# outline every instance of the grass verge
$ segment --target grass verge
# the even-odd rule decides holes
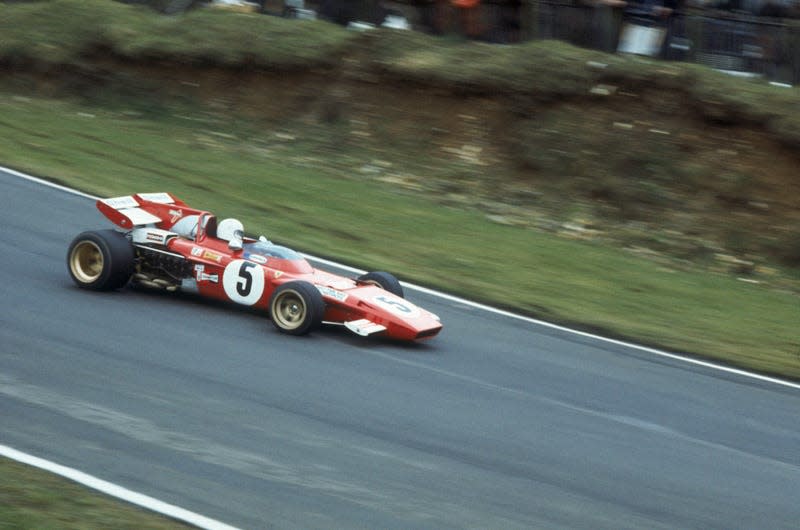
[[[11,530],[46,529],[73,530],[105,530],[111,528],[122,530],[174,530],[190,528],[186,525],[89,490],[75,483],[52,474],[0,457],[0,528]]]
[[[155,190],[171,191],[188,202],[216,211],[219,215],[240,217],[249,229],[309,252],[335,257],[365,269],[389,269],[404,279],[543,318],[678,351],[690,352],[753,370],[800,379],[800,343],[796,331],[800,306],[796,295],[743,282],[729,276],[698,271],[667,269],[652,261],[594,243],[567,240],[528,229],[494,223],[478,212],[444,205],[429,197],[327,164],[325,148],[315,139],[304,140],[263,132],[258,123],[188,107],[162,107],[147,114],[123,106],[36,99],[5,93],[0,96],[0,158],[4,163],[103,196]],[[335,156],[357,158],[360,152],[355,148]]]

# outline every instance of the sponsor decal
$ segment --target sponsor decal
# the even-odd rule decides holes
[[[115,209],[134,208],[139,206],[138,202],[131,196],[125,196],[121,197],[103,199],[102,202]]]
[[[205,282],[218,283],[219,279],[218,274],[211,274],[205,273],[205,265],[201,264],[197,264],[193,267],[196,273],[196,278],[198,282]]]
[[[202,248],[194,247],[191,250],[191,255],[196,257],[200,257],[202,255],[203,251],[203,249]]]
[[[131,233],[131,238],[134,243],[141,243],[165,245],[172,233],[156,228],[135,228]]]
[[[417,307],[401,298],[390,295],[381,295],[373,298],[372,302],[383,309],[398,316],[406,318],[417,318],[421,313]]]
[[[222,258],[222,255],[208,250],[205,250],[203,253],[202,258],[218,262],[221,262]]]
[[[256,254],[248,254],[244,256],[251,261],[252,261],[259,264],[266,264],[268,260],[266,257]]]
[[[341,292],[329,287],[320,285],[315,285],[318,291],[324,296],[330,297],[335,299],[340,302],[344,302],[348,298],[348,294]]]
[[[171,223],[173,224],[179,220],[183,215],[183,213],[181,210],[171,209],[168,212],[171,217]]]
[[[218,274],[208,274],[203,272],[199,272],[197,276],[197,281],[202,282],[207,281],[213,283],[218,283]]]
[[[237,303],[245,305],[253,305],[261,298],[264,292],[265,280],[263,269],[254,263],[246,260],[238,259],[230,262],[226,267],[223,273],[223,284],[224,290],[229,299]]]
[[[160,233],[152,232],[148,232],[145,237],[147,241],[156,243],[160,244],[164,244],[165,240],[164,234]]]
[[[143,193],[137,194],[140,198],[147,201],[165,204],[169,204],[174,202],[170,195],[162,192],[163,193]]]

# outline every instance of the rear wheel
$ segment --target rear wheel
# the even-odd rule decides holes
[[[390,273],[379,271],[374,272],[370,272],[357,278],[357,282],[362,283],[375,285],[399,297],[404,298],[404,291],[398,279]]]
[[[273,323],[279,331],[292,335],[305,335],[321,326],[324,313],[324,302],[321,294],[311,283],[302,281],[293,281],[281,285],[276,288],[270,299],[270,315]]]
[[[110,290],[120,288],[127,284],[133,272],[134,262],[134,250],[129,240],[122,234],[113,230],[101,230],[84,232],[80,234],[71,242],[67,255],[67,261],[68,269],[72,278],[79,287],[92,290]]]

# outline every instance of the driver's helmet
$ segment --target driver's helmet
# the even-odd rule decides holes
[[[241,240],[244,235],[244,229],[243,225],[239,220],[230,218],[220,221],[217,228],[217,237],[227,241],[232,241],[235,239]]]

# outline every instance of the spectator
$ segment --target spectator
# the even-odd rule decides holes
[[[506,0],[499,3],[492,3],[484,6],[484,15],[487,15],[487,6],[490,11],[484,20],[484,36],[489,42],[506,44],[521,42],[522,38],[523,0]]]
[[[627,18],[645,23],[649,22],[652,24],[663,25],[672,14],[677,5],[677,0],[628,0],[622,2],[625,7],[625,14]]]
[[[625,0],[591,0],[590,4],[594,9],[592,20],[593,30],[595,37],[594,47],[606,52],[612,53],[617,49],[618,45],[623,16],[623,11],[626,5]]]
[[[461,34],[469,38],[478,38],[482,33],[482,26],[480,18],[480,0],[451,0],[452,5],[456,8],[458,14],[457,18],[459,23],[459,30]]]
[[[411,2],[416,8],[418,15],[417,23],[414,26],[436,35],[444,35],[450,31],[450,14],[451,8],[449,0],[412,0]]]
[[[619,44],[618,51],[625,53],[630,53],[653,56],[662,56],[663,54],[671,17],[677,5],[677,0],[626,0],[624,8],[624,22]]]
[[[356,7],[355,3],[338,0],[321,0],[318,10],[318,13],[321,18],[330,22],[344,26],[358,18]]]

